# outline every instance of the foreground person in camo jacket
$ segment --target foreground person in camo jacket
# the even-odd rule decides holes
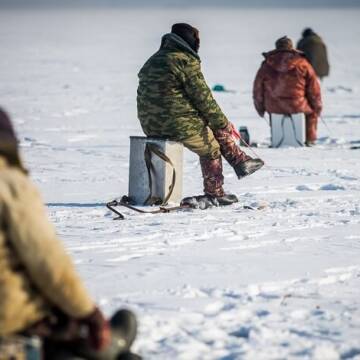
[[[235,130],[222,111],[213,97],[201,71],[198,52],[200,43],[199,30],[185,23],[173,24],[171,33],[164,35],[162,39],[160,49],[152,56],[148,60],[139,72],[139,81],[137,101],[138,115],[144,133],[150,137],[160,137],[183,143],[185,147],[199,155],[204,183],[205,198],[219,205],[227,205],[237,201],[236,195],[225,194],[223,187],[224,183],[221,154],[234,169],[238,177],[241,178],[254,172],[263,166],[263,161],[259,159],[253,159],[244,153],[234,142],[233,135]]]
[[[109,323],[89,295],[77,273],[71,260],[55,233],[55,229],[47,219],[46,211],[39,194],[29,177],[20,160],[16,137],[11,123],[6,113],[0,109],[0,359],[70,359],[85,359],[140,359],[128,351],[136,333],[136,323],[134,315],[126,310],[119,310]],[[41,339],[41,342],[31,342],[30,339]]]

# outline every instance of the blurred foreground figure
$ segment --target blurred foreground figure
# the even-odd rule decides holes
[[[196,198],[221,205],[229,205],[238,201],[235,195],[225,193],[223,189],[223,171],[221,154],[234,169],[239,179],[256,171],[263,166],[263,161],[259,159],[253,159],[244,153],[236,144],[233,138],[235,130],[233,126],[227,119],[214,99],[201,71],[198,52],[200,44],[199,31],[191,25],[181,23],[172,25],[172,31],[162,37],[160,49],[149,58],[138,74],[139,78],[138,94],[137,98],[138,116],[144,133],[150,137],[160,137],[179,142],[199,156],[204,183],[204,196]]]
[[[11,123],[6,113],[0,109],[0,358],[4,360],[29,358],[38,360],[42,351],[45,360],[68,359],[82,359],[139,359],[128,352],[136,334],[136,321],[134,315],[126,310],[121,310],[108,322],[90,297],[76,272],[72,262],[58,238],[53,227],[47,219],[46,212],[39,194],[21,163],[16,137]]]
[[[297,44],[297,49],[303,52],[310,63],[313,67],[317,76],[321,79],[329,75],[329,65],[326,46],[323,41],[321,37],[317,34],[310,28],[306,28],[302,33],[302,37]]]
[[[322,106],[320,85],[313,68],[306,59],[303,53],[294,49],[291,39],[285,36],[275,41],[276,49],[263,54],[265,59],[257,73],[254,83],[253,92],[254,105],[259,115],[263,117],[265,112],[280,114],[284,114],[305,113],[306,119],[306,145],[313,146],[317,138],[317,130],[318,116],[321,114]]]

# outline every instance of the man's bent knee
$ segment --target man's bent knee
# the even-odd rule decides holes
[[[215,159],[219,158],[221,155],[220,146],[218,142],[215,138],[213,133],[207,126],[202,132],[193,136],[183,140],[183,145],[190,150],[195,153],[202,158]]]

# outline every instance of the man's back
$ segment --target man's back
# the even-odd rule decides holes
[[[198,111],[194,107],[184,89],[184,84],[187,80],[187,76],[195,75],[200,72],[200,61],[198,56],[181,38],[174,34],[166,34],[163,39],[160,50],[150,57],[139,72],[139,81],[137,101],[138,111],[138,116],[145,134],[149,136],[160,136],[178,139],[182,137],[186,137],[191,136],[198,131],[204,126],[203,122],[199,117]]]
[[[265,59],[257,73],[254,83],[253,92],[254,105],[259,115],[263,117],[265,112],[272,113],[282,114],[305,113],[306,123],[306,144],[309,146],[315,143],[317,136],[316,132],[317,128],[317,118],[320,114],[322,109],[322,105],[320,85],[313,68],[306,59],[304,53],[294,49],[292,40],[286,36],[277,39],[275,45],[276,49],[264,54]]]
[[[254,84],[254,97],[255,103],[261,103],[265,111],[272,113],[296,113],[300,112],[307,113],[312,112],[313,108],[316,104],[315,98],[319,97],[320,91],[313,69],[301,53],[295,50],[275,50],[264,54],[265,59],[256,77]]]

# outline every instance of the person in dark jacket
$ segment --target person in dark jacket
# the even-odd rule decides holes
[[[221,205],[226,205],[237,201],[236,196],[224,194],[223,187],[222,155],[234,169],[239,178],[250,174],[262,167],[264,163],[259,159],[253,159],[244,153],[235,143],[232,136],[234,130],[232,125],[228,120],[213,97],[201,71],[198,52],[200,44],[199,31],[188,24],[180,23],[173,25],[171,33],[164,35],[162,39],[160,49],[146,61],[139,73],[139,83],[137,95],[138,116],[143,130],[147,136],[160,137],[180,142],[199,156],[204,182],[204,195],[214,199]]]
[[[310,63],[313,67],[317,76],[321,79],[329,75],[329,65],[326,45],[324,43],[321,37],[317,34],[310,28],[306,28],[302,33],[302,38],[298,41],[297,45],[297,49],[303,52]]]
[[[293,48],[293,44],[291,40],[285,36],[277,40],[275,44],[276,49],[262,54],[265,58],[258,71],[254,82],[253,91],[253,95],[254,105],[259,115],[263,117],[265,112],[272,113],[282,114],[305,113],[306,119],[306,144],[310,146],[315,143],[317,136],[317,121],[322,109],[321,91],[319,83],[313,68],[306,59],[303,53]]]
[[[20,359],[26,349],[13,349],[19,338],[28,339],[34,336],[41,338],[44,343],[44,360],[74,359],[76,354],[81,356],[76,359],[94,358],[101,360],[103,356],[115,353],[117,357],[106,357],[106,359],[131,359],[129,349],[135,335],[135,316],[127,310],[120,310],[110,322],[106,320],[100,309],[96,305],[86,289],[64,247],[58,238],[54,228],[47,218],[46,211],[40,196],[23,165],[19,153],[15,132],[7,114],[0,108],[0,359]],[[115,338],[113,328],[116,319],[116,330],[124,334]],[[114,345],[115,341],[122,341],[122,348]],[[131,337],[126,335],[131,332]]]

